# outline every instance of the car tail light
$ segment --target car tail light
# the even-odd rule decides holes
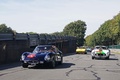
[[[30,54],[26,57],[30,58],[34,58],[35,56],[35,54]]]

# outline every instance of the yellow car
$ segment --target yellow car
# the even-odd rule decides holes
[[[85,47],[78,47],[76,50],[76,54],[81,53],[79,54],[83,53],[81,54],[87,54],[86,49]]]

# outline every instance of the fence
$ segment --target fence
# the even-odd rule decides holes
[[[120,49],[120,45],[110,45],[109,48],[116,49]]]
[[[14,62],[19,61],[21,54],[26,51],[31,51],[33,50],[35,46],[43,44],[51,44],[55,45],[62,51],[64,52],[62,53],[68,53],[68,52],[70,53],[75,52],[76,46],[76,38],[71,36],[58,36],[54,35],[42,34],[28,34],[18,33],[16,34],[0,34],[0,64]]]

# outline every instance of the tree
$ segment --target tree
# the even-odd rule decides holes
[[[15,33],[17,32],[11,29],[11,28],[6,26],[5,24],[1,24],[0,27],[0,33]]]
[[[62,36],[63,34],[63,32],[55,32],[50,35],[55,35]]]
[[[35,32],[25,32],[28,34],[38,34]]]
[[[119,14],[113,17],[113,19],[108,20],[103,23],[98,30],[94,32],[91,36],[86,37],[86,44],[89,45],[93,45],[91,46],[97,45],[107,45],[105,46],[120,44],[120,12]],[[91,40],[95,40],[95,42],[93,41]],[[91,41],[89,44],[90,39]],[[93,44],[94,42],[94,45]]]
[[[83,45],[85,40],[84,39],[86,29],[86,25],[85,22],[84,22],[80,20],[72,22],[65,26],[65,28],[63,30],[63,34],[69,36],[75,36],[77,39],[77,46],[82,46]]]

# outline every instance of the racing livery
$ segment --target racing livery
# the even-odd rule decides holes
[[[95,46],[95,47],[92,51],[91,53],[92,59],[97,58],[109,59],[110,55],[110,50],[105,46]]]
[[[63,58],[62,53],[56,46],[50,45],[38,45],[40,46],[36,46],[36,48],[32,51],[34,52],[24,52],[21,56],[22,67],[25,68],[27,68],[30,64],[32,66],[45,65],[50,67],[53,68],[57,65],[55,64],[62,64]]]

